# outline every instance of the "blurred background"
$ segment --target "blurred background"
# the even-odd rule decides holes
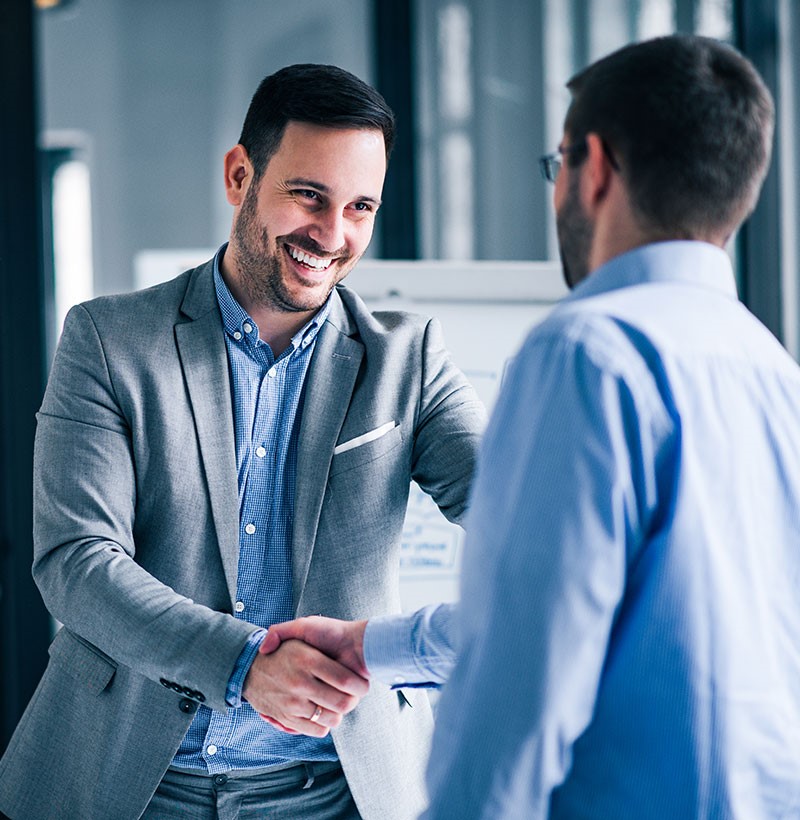
[[[6,743],[44,667],[52,626],[30,578],[31,452],[35,416],[64,314],[70,306],[91,296],[141,287],[145,262],[154,255],[206,253],[227,239],[231,216],[222,185],[222,156],[236,141],[251,96],[261,79],[284,65],[301,62],[336,63],[378,87],[398,115],[399,134],[370,255],[375,259],[491,261],[488,276],[504,262],[557,260],[551,191],[539,176],[537,157],[556,148],[569,98],[564,84],[577,69],[628,42],[675,31],[700,33],[733,43],[754,61],[774,93],[779,109],[774,160],[758,210],[731,244],[741,297],[797,358],[800,336],[798,285],[798,57],[800,4],[789,0],[292,0],[0,0],[0,563],[0,681],[0,750]]]

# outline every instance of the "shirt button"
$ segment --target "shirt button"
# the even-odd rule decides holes
[[[266,454],[266,450],[263,446],[259,446],[256,450],[256,455],[260,458],[264,458]]]
[[[248,524],[247,524],[245,528],[245,532],[250,535],[254,534],[256,530],[256,528],[254,524],[250,523]]]
[[[253,329],[252,325],[249,323],[244,323],[243,328],[244,332],[249,334]]]
[[[276,370],[274,367],[269,370],[267,374],[270,378],[274,378],[277,374]]]
[[[235,604],[234,608],[237,613],[239,613],[243,612],[245,608],[245,604],[241,601],[237,601]]]
[[[406,682],[404,677],[397,675],[399,676],[395,676],[393,680],[397,684],[402,684]]]
[[[218,750],[216,746],[212,744],[207,747],[206,751],[209,756],[211,756],[215,755]]]
[[[235,331],[233,334],[233,338],[238,341],[242,339],[242,335],[240,331]]]

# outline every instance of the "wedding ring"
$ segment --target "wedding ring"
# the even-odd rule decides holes
[[[308,719],[312,722],[317,723],[322,713],[322,708],[317,704],[313,715]]]

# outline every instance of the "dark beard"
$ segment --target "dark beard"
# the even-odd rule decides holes
[[[309,237],[293,234],[276,239],[274,251],[267,228],[260,228],[257,223],[257,185],[253,184],[248,190],[238,216],[233,227],[233,235],[236,243],[239,280],[251,303],[288,312],[305,312],[318,309],[323,305],[334,286],[348,273],[352,265],[346,265],[350,258],[350,254],[338,251],[339,258],[333,264],[338,265],[340,275],[331,280],[330,286],[324,294],[310,293],[307,298],[290,293],[284,283],[282,265],[283,243],[287,242],[313,255],[324,256],[328,253]]]
[[[589,259],[593,237],[593,227],[581,205],[578,188],[579,184],[579,177],[576,173],[570,180],[566,198],[557,216],[557,231],[564,278],[568,287],[572,289],[589,274]]]

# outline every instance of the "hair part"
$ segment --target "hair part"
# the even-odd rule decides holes
[[[774,105],[770,92],[752,64],[731,46],[700,36],[675,35],[626,46],[588,67],[567,82],[573,98],[565,122],[565,131],[574,145],[594,131],[603,139],[621,167],[637,217],[645,228],[673,238],[707,239],[721,236],[727,238],[753,210],[769,164],[774,123]],[[565,158],[572,165],[579,165],[585,154]]]
[[[291,121],[336,128],[374,129],[382,132],[388,161],[395,140],[395,121],[394,114],[378,91],[352,74],[336,66],[311,64],[299,64],[286,67],[263,79],[252,98],[244,122],[239,142],[246,150],[253,165],[256,181],[262,176],[272,155],[278,150],[287,125]]]

